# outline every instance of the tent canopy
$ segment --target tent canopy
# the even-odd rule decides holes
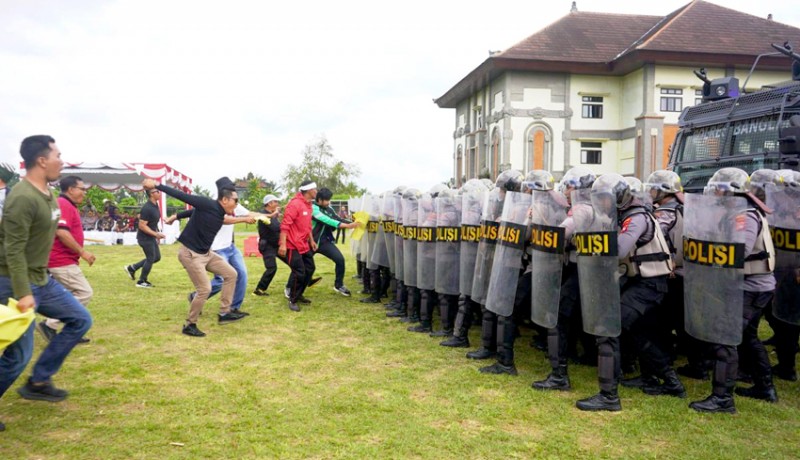
[[[162,184],[168,185],[188,193],[192,193],[192,179],[165,164],[139,163],[94,163],[82,162],[80,163],[65,163],[64,167],[61,172],[62,176],[73,175],[81,177],[87,186],[97,186],[103,190],[113,191],[123,187],[132,191],[142,191],[141,181],[145,178],[151,178]]]

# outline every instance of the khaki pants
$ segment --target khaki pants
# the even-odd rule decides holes
[[[182,245],[178,253],[178,259],[185,269],[195,287],[196,295],[191,303],[187,322],[193,324],[197,322],[204,305],[209,296],[211,289],[211,284],[207,274],[209,272],[222,277],[223,281],[221,293],[220,314],[224,315],[230,312],[230,307],[234,293],[237,276],[236,270],[220,256],[211,250],[205,254],[196,253]]]
[[[88,307],[88,305],[93,296],[93,290],[78,264],[54,268],[49,268],[48,270],[53,279],[54,279],[67,289],[84,307]],[[46,321],[47,326],[53,329],[59,329],[62,323],[58,320],[49,318]]]

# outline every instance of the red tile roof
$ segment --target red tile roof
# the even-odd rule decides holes
[[[769,43],[781,44],[787,41],[800,48],[800,29],[771,20],[757,17],[701,0],[694,0],[664,17],[653,16],[583,12],[574,11],[504,51],[492,55],[435,102],[442,108],[454,108],[456,104],[496,77],[510,70],[575,73],[603,75],[623,75],[649,62],[672,65],[727,66],[749,67],[757,55],[773,51]],[[760,60],[759,69],[789,70],[789,59],[782,57],[770,58]]]

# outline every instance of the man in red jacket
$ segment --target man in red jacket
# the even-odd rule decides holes
[[[292,282],[289,287],[289,309],[296,312],[300,311],[299,303],[311,303],[302,294],[310,281],[315,269],[313,254],[317,248],[312,236],[312,205],[317,193],[317,187],[314,182],[306,180],[301,183],[298,193],[292,198],[286,207],[281,225],[281,231],[279,239],[278,257],[286,263],[292,270]]]

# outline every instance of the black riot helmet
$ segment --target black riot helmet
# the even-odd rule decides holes
[[[506,191],[517,192],[522,191],[522,183],[524,180],[523,174],[517,170],[511,169],[502,172],[497,178],[495,182],[496,187]]]

